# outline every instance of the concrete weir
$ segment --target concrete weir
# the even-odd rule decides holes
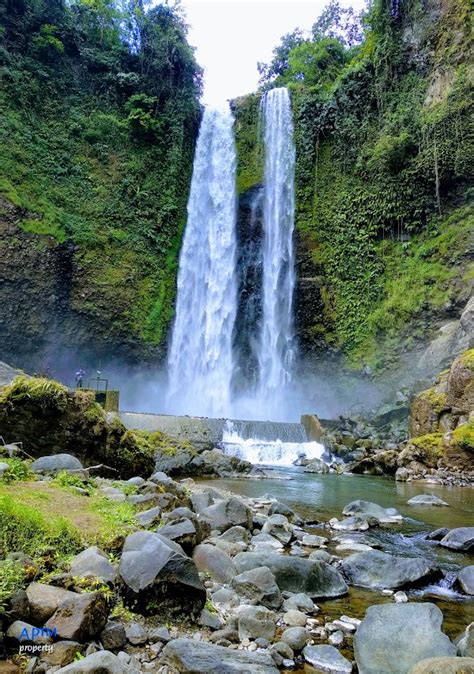
[[[254,438],[258,440],[303,443],[309,440],[304,426],[298,423],[263,421],[230,420],[223,418],[214,418],[166,415],[129,412],[120,412],[119,416],[125,427],[132,430],[161,431],[175,438],[188,440],[197,446],[204,448],[211,448],[217,446],[221,443],[224,432],[231,424],[233,429],[241,438],[246,439]]]

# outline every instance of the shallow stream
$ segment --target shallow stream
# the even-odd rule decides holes
[[[351,475],[321,474],[304,473],[302,468],[279,468],[272,470],[274,479],[216,479],[205,481],[216,487],[228,490],[245,496],[257,498],[267,494],[288,505],[306,520],[325,522],[334,516],[341,519],[344,506],[353,500],[360,499],[374,502],[384,507],[396,507],[404,517],[401,523],[372,528],[367,532],[345,534],[353,540],[362,539],[366,536],[384,551],[405,556],[422,556],[437,560],[449,577],[434,585],[407,592],[410,601],[431,601],[439,606],[444,615],[444,630],[453,640],[474,618],[474,599],[456,592],[449,581],[462,566],[474,564],[474,556],[448,550],[425,538],[426,533],[442,527],[451,528],[474,525],[474,490],[467,488],[442,486],[416,482],[403,483],[379,477]],[[326,601],[316,601],[322,611],[317,615],[322,625],[325,617],[333,619],[345,614],[362,619],[369,605],[394,601],[391,597],[384,596],[381,592],[351,587],[347,596]],[[448,503],[450,507],[410,506],[406,502],[412,497],[421,493],[435,494]],[[312,532],[327,535],[328,531],[316,526],[310,528]],[[335,552],[333,544],[327,548],[342,558],[352,552]]]

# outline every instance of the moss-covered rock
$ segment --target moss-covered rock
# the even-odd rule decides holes
[[[61,384],[50,379],[18,377],[10,385],[0,390],[0,435],[8,442],[22,442],[24,450],[35,457],[63,452],[70,453],[81,459],[85,466],[103,463],[119,471],[120,477],[126,478],[139,474],[149,475],[154,469],[154,450],[152,446],[142,442],[140,438],[126,429],[117,418],[109,419],[102,408],[96,403],[93,392],[82,390],[71,391]]]

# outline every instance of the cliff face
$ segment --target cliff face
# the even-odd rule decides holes
[[[297,329],[303,354],[343,356],[346,365],[371,372],[397,368],[408,352],[422,352],[444,322],[458,320],[470,296],[472,280],[471,250],[474,221],[471,184],[474,149],[472,142],[472,43],[469,30],[469,6],[464,0],[434,1],[422,7],[415,3],[391,3],[376,2],[369,15],[370,28],[363,43],[330,86],[311,86],[293,81],[277,81],[289,87],[293,102],[296,151],[296,225],[298,284],[296,302]],[[259,179],[257,124],[250,125],[248,111],[259,106],[257,96],[243,99],[235,104],[239,158],[239,186],[243,192]]]
[[[0,50],[1,103],[0,140],[0,318],[1,324],[0,357],[38,371],[74,352],[86,365],[95,366],[113,358],[131,362],[156,361],[165,352],[168,329],[173,315],[178,252],[185,220],[195,141],[200,118],[199,95],[200,71],[185,37],[183,21],[166,6],[156,7],[139,17],[115,6],[114,12],[84,3],[52,3],[26,1],[17,5],[9,2],[0,12],[2,43]],[[134,35],[124,35],[126,25]]]

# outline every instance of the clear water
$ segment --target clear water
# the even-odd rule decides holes
[[[235,319],[237,286],[235,273],[236,259],[236,154],[233,132],[234,119],[228,106],[221,110],[205,109],[197,142],[188,207],[188,217],[179,262],[176,312],[168,361],[168,383],[167,412],[177,414],[190,414],[215,417],[228,415],[230,410],[230,392],[233,370],[232,333]]]
[[[347,535],[357,541],[367,535],[384,551],[403,556],[423,556],[437,561],[448,577],[431,586],[408,592],[410,601],[430,601],[439,606],[444,616],[443,630],[453,639],[474,619],[474,600],[456,592],[452,585],[452,580],[461,567],[474,564],[474,556],[448,550],[426,539],[426,533],[441,527],[453,528],[464,526],[473,526],[474,490],[467,488],[437,486],[414,483],[401,483],[379,477],[329,474],[324,475],[304,473],[301,468],[279,468],[273,468],[273,474],[280,479],[249,480],[241,479],[216,479],[207,481],[213,486],[251,497],[257,497],[269,494],[290,506],[305,519],[318,522],[325,522],[332,517],[342,518],[342,509],[348,503],[356,499],[372,501],[386,507],[396,507],[404,517],[401,523],[373,528],[363,534],[351,533]],[[394,601],[378,592],[351,587],[348,595],[337,599],[317,602],[321,609],[318,619],[335,619],[344,614],[363,619],[367,606]],[[451,505],[448,507],[415,507],[406,505],[409,498],[422,493],[435,494]],[[327,534],[327,530],[316,525],[310,529],[315,533]],[[351,552],[339,553],[332,544],[329,549],[339,556],[348,556]],[[353,657],[351,650],[343,647],[342,652],[349,658]]]

